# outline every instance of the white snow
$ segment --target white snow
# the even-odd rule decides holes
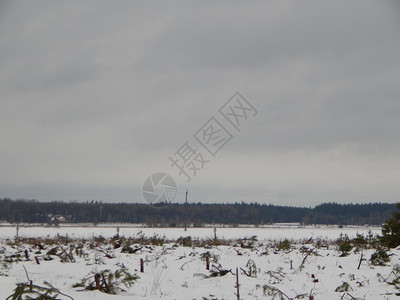
[[[19,237],[54,237],[58,235],[79,238],[90,238],[94,236],[101,236],[108,238],[116,235],[118,226],[120,229],[120,235],[127,237],[132,236],[140,232],[147,236],[151,236],[155,235],[164,236],[169,239],[176,239],[180,237],[189,235],[193,237],[202,238],[214,238],[214,228],[210,227],[194,228],[190,228],[185,232],[183,228],[151,228],[140,226],[136,226],[119,224],[117,225],[82,226],[64,225],[58,227],[54,227],[19,225]],[[355,237],[357,233],[366,235],[370,229],[373,234],[380,233],[381,227],[355,226],[350,226],[342,228],[338,228],[338,226],[323,226],[325,225],[313,226],[271,225],[262,227],[239,227],[235,228],[229,227],[217,227],[216,232],[218,238],[229,239],[234,239],[246,237],[257,236],[259,240],[289,239],[297,240],[313,238],[331,239],[336,239],[342,234],[346,234],[350,237]],[[16,234],[16,226],[4,226],[0,228],[0,238],[14,237]]]
[[[348,257],[342,257],[334,244],[330,243],[329,248],[315,248],[314,242],[318,237],[332,241],[339,237],[341,233],[353,237],[358,233],[366,235],[370,229],[374,233],[380,233],[380,228],[357,227],[347,228],[327,227],[297,227],[289,226],[277,228],[217,228],[217,238],[233,239],[258,236],[253,248],[243,248],[239,244],[231,246],[185,247],[171,243],[160,246],[131,245],[132,249],[142,248],[133,254],[122,253],[120,248],[115,249],[110,242],[96,244],[91,238],[100,235],[108,239],[116,234],[116,228],[107,226],[89,227],[76,227],[66,226],[57,228],[39,227],[19,227],[19,237],[49,237],[64,236],[68,233],[69,238],[89,238],[83,249],[87,256],[80,257],[73,252],[76,262],[61,262],[59,256],[53,256],[55,260],[43,261],[43,256],[51,247],[35,254],[38,249],[35,245],[22,244],[14,246],[10,241],[15,239],[16,227],[0,227],[0,274],[9,276],[0,276],[0,299],[6,299],[12,292],[17,282],[27,282],[24,266],[35,284],[41,285],[45,281],[77,300],[94,299],[225,299],[236,300],[235,277],[234,273],[239,267],[240,299],[272,299],[272,296],[263,295],[263,286],[267,285],[279,289],[292,299],[300,294],[314,295],[315,299],[396,299],[394,286],[384,282],[381,278],[392,280],[396,277],[392,272],[394,266],[399,263],[400,248],[389,251],[391,262],[386,266],[372,266],[368,260],[375,249],[361,250],[357,252],[353,249]],[[123,265],[130,273],[139,275],[140,279],[125,292],[115,295],[110,295],[96,291],[79,291],[71,286],[92,272],[108,269],[115,270]],[[186,232],[181,228],[140,228],[120,225],[120,236],[133,237],[142,234],[148,237],[156,235],[173,239],[183,236],[191,236],[195,238],[214,238],[214,228],[189,228]],[[201,255],[208,251],[211,255],[210,263],[212,267],[232,271],[221,277],[203,278],[210,274]],[[28,248],[30,260],[26,260],[24,254],[19,263],[4,264],[4,258]],[[292,240],[293,244],[291,250],[276,250],[277,241]],[[243,271],[249,272],[251,261],[256,265],[256,277],[247,277]],[[334,292],[344,282],[348,282],[352,290],[345,292]],[[301,247],[316,251],[305,259],[304,268],[299,269],[307,253]],[[144,273],[139,272],[140,259],[145,259]],[[365,259],[357,270],[361,254]],[[41,260],[39,266],[34,260],[35,255]],[[68,245],[60,244],[64,248],[68,251]],[[304,241],[313,238],[308,245]],[[107,258],[105,254],[110,254],[114,258]]]

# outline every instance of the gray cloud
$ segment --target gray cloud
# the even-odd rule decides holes
[[[141,201],[140,189],[145,178],[153,172],[166,171],[175,177],[180,187],[192,189],[193,201],[257,201],[279,204],[313,205],[323,201],[396,201],[400,195],[395,179],[400,166],[398,130],[400,106],[398,82],[400,66],[398,58],[400,47],[398,5],[395,1],[354,3],[331,1],[282,2],[278,1],[245,3],[241,2],[150,2],[138,3],[129,1],[84,3],[41,1],[23,2],[3,1],[0,6],[0,136],[2,140],[0,147],[0,197],[72,200]],[[257,117],[245,124],[241,133],[233,131],[235,138],[187,185],[167,159],[187,140],[213,115],[217,115],[218,108],[238,89],[260,111]]]

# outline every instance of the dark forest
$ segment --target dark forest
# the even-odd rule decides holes
[[[0,220],[12,223],[47,223],[51,215],[62,215],[68,223],[121,223],[142,223],[152,226],[183,226],[186,218],[188,224],[194,226],[201,226],[214,223],[234,225],[243,224],[253,224],[258,225],[287,222],[296,222],[304,224],[373,225],[381,225],[396,209],[396,204],[380,203],[356,204],[347,204],[327,203],[319,205],[313,208],[281,206],[266,204],[248,204],[244,203],[224,204],[212,204],[190,203],[184,204],[172,203],[155,206],[137,203],[103,203],[94,201],[88,202],[41,202],[33,200],[22,200],[0,199]]]

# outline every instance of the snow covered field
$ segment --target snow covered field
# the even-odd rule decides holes
[[[291,226],[276,228],[217,228],[217,237],[234,240],[228,245],[214,245],[210,242],[214,236],[214,228],[189,228],[187,232],[180,228],[144,228],[124,227],[120,225],[120,239],[112,238],[116,233],[116,227],[63,227],[57,228],[35,227],[20,227],[19,237],[54,237],[53,242],[35,241],[14,242],[16,227],[0,227],[0,299],[6,299],[13,291],[17,283],[28,282],[27,274],[34,284],[41,285],[46,281],[68,296],[59,295],[57,299],[101,299],[227,299],[236,300],[236,271],[238,267],[240,299],[275,299],[300,299],[397,299],[395,285],[388,284],[400,276],[400,271],[395,266],[399,263],[400,248],[388,251],[390,261],[384,266],[373,265],[369,259],[376,249],[353,248],[347,256],[342,257],[333,241],[342,233],[354,238],[357,233],[366,235],[369,230],[380,234],[380,228],[295,227]],[[140,277],[131,287],[120,286],[127,291],[112,295],[97,291],[81,291],[82,287],[71,287],[85,278],[92,278],[94,273],[101,274],[105,270],[117,271],[122,269]],[[172,239],[189,236],[209,240],[201,246],[185,246],[185,238],[179,242],[156,245],[133,243],[123,238],[151,237],[155,235]],[[317,243],[318,238],[328,239],[330,243]],[[144,261],[144,273],[140,272],[140,259]],[[79,237],[88,239],[83,242],[70,240]],[[210,262],[210,270],[206,269],[206,256]],[[64,238],[67,233],[70,241],[65,245]],[[291,244],[281,243],[285,239],[292,240]],[[242,239],[256,235],[256,239]],[[105,239],[93,238],[102,235]],[[53,254],[46,254],[53,249]],[[364,259],[360,262],[361,254]]]
[[[19,225],[19,237],[54,237],[58,235],[67,235],[72,238],[89,238],[100,235],[106,238],[114,236],[117,232],[117,227],[120,227],[119,235],[127,237],[135,235],[139,232],[143,233],[147,236],[159,235],[164,236],[169,239],[176,239],[180,237],[189,235],[193,237],[202,238],[214,238],[214,230],[212,227],[196,228],[190,228],[185,232],[183,228],[151,228],[136,226],[122,225],[92,226],[74,226],[62,225],[59,227],[48,227],[38,226],[36,227]],[[240,227],[236,228],[226,227],[217,227],[217,234],[218,238],[229,239],[235,239],[249,237],[256,235],[259,240],[267,240],[284,239],[297,240],[313,238],[319,238],[332,240],[337,238],[342,234],[346,234],[350,237],[355,237],[357,233],[362,234],[366,234],[370,230],[375,234],[381,231],[381,227],[374,227],[358,226],[339,228],[336,226],[303,226],[286,224],[261,227]],[[0,238],[6,238],[15,237],[16,233],[16,226],[4,226],[0,228]]]

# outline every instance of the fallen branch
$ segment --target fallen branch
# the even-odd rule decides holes
[[[189,262],[185,262],[180,268],[183,272],[183,267]]]
[[[268,274],[270,276],[269,283],[274,284],[276,284],[280,282],[285,278],[284,273],[282,273],[280,268],[278,268],[278,271],[267,271],[266,274]],[[273,283],[272,281],[273,279]]]
[[[363,259],[363,253],[361,253],[361,255],[357,269],[359,270],[361,265],[362,261],[366,259]]]
[[[239,269],[248,277],[252,277],[252,275],[248,272],[242,268]]]
[[[58,244],[58,245],[63,252],[70,261],[70,262],[74,263],[75,261],[72,255],[73,254],[68,254],[64,248],[63,249],[62,245]]]
[[[311,250],[307,251],[307,253],[303,259],[301,264],[300,264],[299,268],[300,272],[302,270],[307,259],[311,254],[315,254],[314,251],[315,253],[315,248],[314,248]]]
[[[242,256],[243,255],[240,251],[235,248],[232,248],[236,251],[237,255]]]

